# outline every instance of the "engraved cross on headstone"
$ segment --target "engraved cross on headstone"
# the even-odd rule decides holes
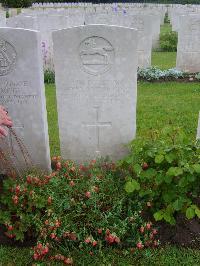
[[[94,107],[96,114],[96,121],[93,123],[83,123],[83,126],[88,127],[94,127],[96,130],[96,153],[100,155],[100,129],[106,127],[111,127],[112,125],[112,123],[110,122],[100,122],[99,119],[99,111],[100,107],[96,106],[97,107]]]

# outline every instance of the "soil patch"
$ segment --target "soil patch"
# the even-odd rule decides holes
[[[157,224],[159,228],[159,232],[158,239],[160,239],[162,245],[169,244],[173,244],[179,246],[200,249],[200,219],[196,218],[189,220],[182,214],[177,215],[177,221],[176,225],[173,226],[166,223],[162,222],[157,223]]]

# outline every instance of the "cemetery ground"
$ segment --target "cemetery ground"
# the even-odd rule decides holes
[[[139,82],[138,87],[137,123],[137,136],[148,137],[149,133],[149,129],[156,129],[160,130],[168,124],[183,128],[187,135],[193,139],[195,138],[199,107],[200,93],[199,83],[183,83],[171,82],[159,83]],[[122,251],[116,250],[104,250],[97,255],[93,256],[74,250],[71,254],[73,258],[75,265],[157,265],[200,265],[200,254],[199,250],[182,248],[179,246],[167,246],[156,249],[149,249],[132,254],[126,250]],[[55,89],[55,84],[47,84],[46,89],[47,105],[51,154],[53,156],[60,154],[58,138],[57,114],[56,110]],[[30,265],[33,261],[30,252],[30,248],[22,248],[1,246],[0,251],[0,265]],[[60,263],[53,262],[54,266]]]
[[[188,137],[194,140],[196,135],[196,127],[198,119],[200,96],[200,90],[199,83],[195,82],[186,83],[172,82],[153,83],[140,81],[138,84],[137,122],[137,137],[148,138],[153,130],[161,131],[167,125],[182,128]],[[123,266],[134,265],[155,265],[160,266],[175,265],[190,265],[195,266],[200,265],[200,253],[199,249],[184,248],[179,245],[169,245],[167,244],[155,249],[148,249],[135,251],[132,253],[126,248],[121,250],[116,248],[103,249],[98,253],[93,256],[87,252],[81,252],[75,249],[70,252],[70,255],[73,259],[75,265],[119,265]],[[46,84],[46,93],[49,133],[50,140],[51,156],[56,156],[60,155],[58,135],[58,129],[56,103],[56,90],[54,84]],[[59,262],[53,261],[52,263],[48,262],[32,264],[34,263],[29,247],[4,246],[0,246],[0,266],[9,265],[60,265]],[[175,68],[176,52],[163,52],[155,51],[153,54],[152,63],[162,69]],[[165,25],[161,30],[166,33],[171,30],[170,25]],[[181,233],[185,236],[183,231],[180,230],[179,235],[181,243]],[[68,251],[63,249],[63,254],[68,255]],[[57,246],[60,252],[59,242]]]

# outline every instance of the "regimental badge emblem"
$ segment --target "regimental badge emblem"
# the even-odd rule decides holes
[[[114,49],[111,43],[102,37],[93,36],[88,38],[81,42],[79,49],[79,54],[82,67],[83,70],[88,73],[92,75],[97,75],[102,74],[106,72],[112,67],[114,60]]]
[[[17,55],[14,47],[8,42],[4,40],[0,39],[0,76],[4,76],[10,73],[13,69],[16,63]]]

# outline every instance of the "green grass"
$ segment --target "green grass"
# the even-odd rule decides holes
[[[176,52],[167,52],[153,51],[152,54],[152,66],[156,66],[161,69],[164,70],[164,69],[168,69],[176,67]],[[161,29],[160,34],[168,33],[168,32],[172,31],[172,28],[170,24],[163,24],[165,25],[161,25]]]
[[[172,28],[171,24],[167,23],[162,25],[161,24],[160,32],[161,34],[170,32],[171,30],[172,32]]]
[[[137,120],[137,136],[143,136],[144,138],[148,135],[151,128],[160,130],[161,129],[168,124],[171,124],[178,127],[182,127],[188,135],[193,139],[196,137],[197,124],[200,100],[200,88],[199,83],[179,83],[175,82],[159,83],[153,83],[143,82],[138,85],[138,97]]]
[[[53,84],[51,85],[46,85],[46,101],[48,118],[48,122],[49,134],[50,138],[49,138],[51,154],[55,156],[60,154],[60,145],[58,137],[59,133],[58,128],[57,107],[56,102],[56,96],[55,85]]]
[[[161,69],[164,70],[164,69],[168,69],[176,67],[176,52],[152,52],[152,66],[156,66]]]
[[[75,266],[114,266],[132,266],[130,265],[139,266],[181,266],[196,266],[200,265],[200,251],[188,249],[173,247],[167,247],[153,250],[147,250],[140,252],[136,254],[130,254],[128,251],[121,253],[115,250],[106,250],[98,255],[92,256],[85,254],[81,254],[75,252],[71,254],[73,258]],[[31,265],[33,262],[30,254],[30,250],[26,248],[17,248],[1,247],[0,245],[0,265],[3,266],[22,266]],[[52,263],[48,263],[38,264],[36,265],[62,265],[54,262]]]
[[[138,85],[138,93],[137,116],[137,136],[148,136],[150,128],[159,129],[163,128],[166,124],[170,123],[178,127],[178,126],[183,127],[186,132],[193,138],[195,138],[197,126],[200,98],[200,87],[198,83],[179,83],[175,82],[159,83],[140,82]],[[60,154],[58,135],[58,130],[56,106],[55,85],[46,85],[46,91],[47,105],[48,117],[49,131],[51,152],[51,156]]]

